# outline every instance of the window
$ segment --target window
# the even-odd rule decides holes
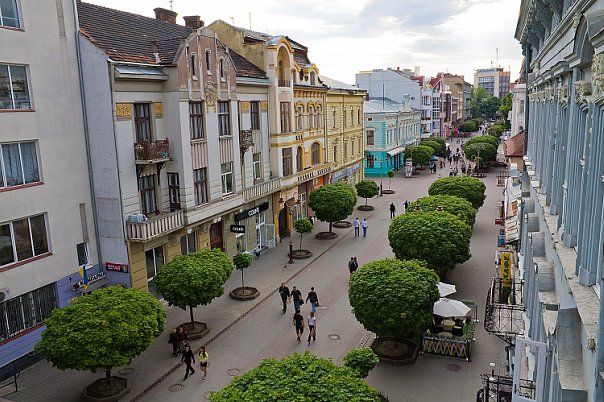
[[[211,62],[210,58],[211,56],[211,52],[210,50],[206,50],[205,53],[205,57],[206,69],[208,74],[211,74]]]
[[[147,214],[152,213],[158,211],[156,197],[156,184],[155,175],[147,175],[139,178],[139,187],[141,203],[141,209],[143,214]]]
[[[348,120],[347,122],[348,117],[347,110],[345,109],[343,109],[343,126],[346,127],[348,126]]]
[[[346,142],[344,142],[344,159],[345,161],[348,157],[348,143]]]
[[[310,85],[315,85],[316,83],[316,77],[315,73],[311,71],[310,76]]]
[[[190,124],[190,129],[191,139],[200,139],[205,138],[204,110],[203,106],[203,102],[189,102]]]
[[[0,304],[0,342],[13,337],[28,329],[43,323],[50,315],[53,310],[57,305],[57,301],[56,286],[54,282],[45,286],[35,290],[13,298]]]
[[[261,129],[260,122],[260,102],[256,101],[252,101],[251,103],[250,101],[250,109],[251,129],[254,130],[259,130]]]
[[[358,143],[359,152],[362,152],[362,138],[360,137],[359,136]]]
[[[146,141],[151,141],[152,139],[151,117],[150,110],[150,103],[134,103],[134,115],[136,138],[137,142]]]
[[[233,183],[232,166],[232,162],[231,162],[221,164],[221,170],[222,192],[223,195],[233,193]]]
[[[253,178],[254,180],[258,180],[262,178],[262,170],[261,157],[261,153],[254,153],[253,156]]]
[[[219,71],[221,80],[224,80],[225,78],[224,61],[225,60],[221,58],[219,62]]]
[[[196,243],[197,233],[196,231],[192,231],[192,232],[180,237],[181,249],[181,255],[186,255],[197,251],[196,248]]]
[[[312,144],[311,149],[311,160],[313,165],[316,165],[320,163],[320,147],[319,143],[316,142]]]
[[[35,142],[24,142],[20,143],[0,144],[0,188],[7,187],[11,187],[29,183],[39,182],[40,180],[36,147]]]
[[[371,146],[375,145],[374,140],[374,135],[375,137],[374,130],[368,130],[366,131],[367,139],[366,144]]]
[[[311,129],[315,128],[314,113],[314,108],[313,106],[309,106],[308,109],[308,128]]]
[[[34,216],[0,224],[0,266],[6,265],[26,260],[40,255],[49,252],[46,226],[44,214]]]
[[[303,154],[304,152],[302,147],[298,145],[297,149],[296,158],[296,162],[297,172],[301,172],[304,168],[303,163]]]
[[[368,168],[372,168],[374,167],[375,157],[372,155],[370,154],[366,156],[366,164]]]
[[[302,130],[303,128],[303,106],[301,105],[297,107],[297,130]]]
[[[197,75],[196,62],[196,57],[195,53],[193,53],[190,58],[190,63],[191,75],[195,77]]]
[[[20,28],[20,22],[19,13],[17,5],[17,0],[0,0],[0,26],[15,28]]]
[[[282,151],[283,174],[283,176],[289,176],[293,174],[292,159],[292,149],[293,148],[289,147],[287,148],[283,148]]]
[[[170,207],[170,211],[173,212],[181,209],[180,198],[180,192],[179,173],[167,173],[168,183],[168,191]]]
[[[337,145],[334,145],[333,150],[333,155],[334,161],[337,161],[338,157],[337,159]]]
[[[322,127],[322,115],[321,110],[322,110],[320,106],[317,106],[317,108],[315,116],[315,127],[319,128]]]
[[[304,81],[304,72],[305,71],[301,70],[299,72],[299,81],[302,82]]]
[[[335,108],[334,108],[332,112],[332,127],[335,128],[337,127],[337,112]]]
[[[362,121],[361,116],[361,109],[359,109],[361,108],[357,109],[357,124],[360,125]]]
[[[194,180],[194,184],[195,204],[200,205],[208,202],[207,179],[206,168],[202,168],[193,170]]]
[[[88,264],[89,263],[88,246],[88,242],[85,242],[77,244],[76,248],[78,261],[78,266],[84,266]]]
[[[290,132],[290,102],[280,102],[280,117],[281,129],[281,133],[285,133]]]
[[[162,245],[155,248],[146,251],[145,254],[146,265],[148,286],[151,293],[155,295],[155,287],[153,279],[157,274],[160,269],[165,263],[164,254],[164,246]]]
[[[11,65],[5,64],[0,64],[0,109],[8,110],[27,109],[31,109],[30,97],[29,93],[26,66]]]
[[[218,104],[219,131],[219,135],[222,136],[231,135],[230,116],[230,106],[228,101],[219,101]]]

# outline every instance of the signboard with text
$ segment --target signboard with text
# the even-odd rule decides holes
[[[500,272],[502,280],[503,285],[508,287],[511,286],[511,252],[502,252],[501,254],[500,267],[501,271]]]
[[[235,215],[235,221],[238,222],[254,216],[258,214],[263,211],[268,210],[269,206],[269,202],[265,202],[255,207],[242,212]]]
[[[114,263],[110,262],[106,262],[105,265],[105,269],[108,271],[127,273],[128,271],[128,264]]]
[[[230,225],[230,231],[233,233],[245,233],[245,225]]]

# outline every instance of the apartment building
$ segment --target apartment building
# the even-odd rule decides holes
[[[30,355],[44,328],[43,323],[54,308],[67,305],[71,299],[87,291],[79,271],[86,270],[90,285],[105,281],[104,273],[99,273],[100,254],[97,246],[89,179],[76,46],[77,33],[72,2],[64,0],[41,2],[30,0],[8,0],[2,2],[0,17],[0,366],[9,373],[36,358]]]
[[[438,73],[436,77],[430,79],[429,86],[433,90],[432,101],[432,119],[433,123],[432,128],[432,135],[442,137],[449,137],[452,133],[452,119],[454,116],[452,107],[453,105],[453,98],[449,86],[445,83],[444,78],[442,73]],[[456,104],[458,104],[460,100],[456,99]]]
[[[464,119],[471,118],[471,97],[472,85],[466,82],[463,75],[459,75],[447,73],[442,74],[444,83],[448,86],[451,92],[454,105],[452,108],[452,120],[454,124]]]
[[[491,96],[494,96],[503,99],[510,91],[510,72],[500,67],[492,68],[477,69],[474,74],[474,87],[482,87],[488,90]]]

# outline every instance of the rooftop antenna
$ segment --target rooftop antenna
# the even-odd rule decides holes
[[[496,50],[496,66],[499,67],[498,57],[499,55],[499,51],[497,47]]]
[[[231,25],[235,26],[233,25],[235,25],[234,21],[234,17],[233,18],[232,16],[228,18],[231,20]]]
[[[173,10],[173,0],[169,0],[170,11],[171,10]]]
[[[249,20],[249,29],[252,30],[252,15],[251,10],[248,14]]]

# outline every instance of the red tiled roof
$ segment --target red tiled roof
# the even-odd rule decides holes
[[[188,36],[191,32],[191,28],[147,17],[83,2],[77,2],[80,30],[88,39],[107,54],[112,60],[119,61],[153,64],[172,64],[176,53],[180,45],[180,41]],[[157,52],[159,60],[154,56]]]
[[[518,157],[524,155],[524,133],[522,132],[516,135],[515,135],[509,139],[504,142],[504,153],[506,157]]]
[[[238,77],[261,78],[266,78],[266,74],[263,70],[259,68],[249,61],[242,56],[230,49],[229,50],[230,55],[236,70],[236,74]]]

